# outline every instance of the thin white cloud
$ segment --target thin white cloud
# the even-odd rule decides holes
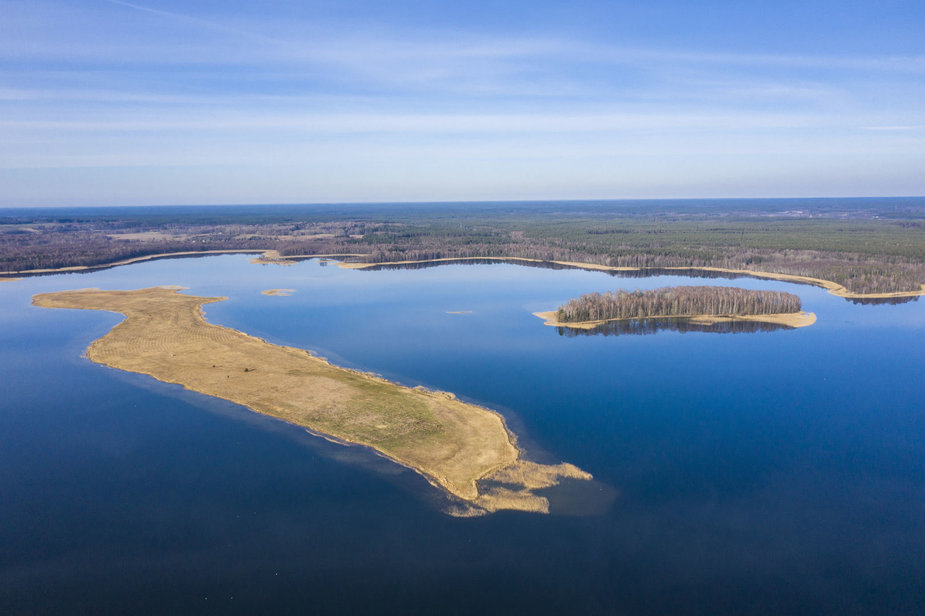
[[[278,130],[319,133],[354,133],[377,132],[439,134],[480,133],[551,133],[686,129],[717,130],[768,129],[793,129],[830,125],[831,120],[825,117],[798,114],[720,113],[673,113],[553,114],[308,114],[298,115],[276,114],[209,114],[196,116],[190,113],[177,114],[173,117],[136,119],[24,120],[0,119],[0,128],[7,130],[95,132],[189,131],[194,130],[222,131],[229,130]]]
[[[115,31],[114,36],[83,39],[64,22],[27,20],[28,28],[10,27],[0,46],[10,58],[54,58],[106,62],[240,65],[316,66],[350,70],[360,74],[392,75],[395,80],[426,80],[466,73],[467,67],[483,69],[495,64],[502,75],[554,61],[558,66],[575,62],[655,70],[667,67],[706,67],[716,71],[725,67],[778,68],[798,68],[915,73],[925,72],[925,55],[838,56],[815,54],[769,54],[609,45],[556,36],[522,36],[493,37],[470,31],[404,30],[396,26],[375,29],[354,24],[317,22],[302,20],[283,21],[270,17],[245,23],[199,17],[185,12],[168,11],[122,0],[104,0],[108,4],[162,19],[165,26],[171,22],[247,40],[251,45],[238,45],[223,37],[167,42],[159,48],[140,31],[138,38]],[[40,44],[29,44],[37,38]]]
[[[864,130],[873,131],[900,132],[915,131],[925,130],[925,125],[884,125],[882,126],[868,126],[862,127]]]
[[[124,7],[145,13],[168,19],[195,25],[208,29],[260,41],[270,42],[272,39],[260,35],[249,31],[229,26],[217,21],[203,19],[183,13],[162,10],[120,0],[103,0],[111,4]]]
[[[626,48],[592,45],[584,48],[584,55],[596,57],[608,62],[634,64],[656,64],[660,63],[686,65],[739,66],[830,69],[866,71],[925,72],[925,55],[840,56],[813,54],[760,54],[740,52],[707,52],[696,50],[672,49]]]

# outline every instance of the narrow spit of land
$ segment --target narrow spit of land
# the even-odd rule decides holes
[[[546,465],[525,461],[502,417],[493,411],[457,400],[452,394],[402,386],[370,374],[336,367],[302,349],[275,345],[229,328],[207,323],[201,306],[227,298],[182,295],[176,287],[158,287],[131,291],[76,290],[35,295],[32,303],[41,307],[103,310],[120,313],[127,317],[103,337],[93,342],[85,354],[92,361],[119,369],[149,375],[161,381],[238,403],[255,411],[290,422],[335,441],[363,445],[421,474],[431,483],[456,498],[448,513],[461,516],[482,514],[505,509],[548,513],[549,501],[534,491],[555,485],[563,478],[588,479],[592,476],[570,464]]]
[[[546,325],[582,329],[591,329],[612,321],[629,321],[641,319],[680,319],[698,325],[712,325],[726,322],[747,321],[780,325],[794,328],[808,326],[816,321],[815,314],[802,311],[799,296],[784,292],[712,286],[679,286],[628,292],[624,290],[605,293],[591,293],[571,300],[554,311],[533,313],[544,320]]]

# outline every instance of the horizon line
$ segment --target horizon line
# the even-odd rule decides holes
[[[882,199],[886,200],[909,199],[925,199],[925,195],[833,195],[831,196],[799,196],[777,197],[762,196],[740,197],[632,197],[610,198],[582,198],[514,199],[442,200],[372,201],[342,201],[270,202],[238,203],[162,203],[110,205],[0,205],[0,210],[71,209],[106,209],[196,207],[300,207],[323,206],[365,206],[388,205],[455,205],[478,204],[517,204],[524,205],[556,203],[605,203],[703,201],[788,201],[861,200]]]

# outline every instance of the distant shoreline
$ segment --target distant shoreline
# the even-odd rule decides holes
[[[647,270],[676,271],[702,271],[734,274],[744,276],[805,284],[824,288],[832,295],[848,299],[882,299],[912,297],[925,295],[925,284],[920,284],[920,289],[916,291],[905,291],[863,294],[850,292],[843,285],[827,280],[799,275],[707,266],[668,266],[646,267],[610,266],[590,263],[517,257],[447,257],[431,259],[372,263],[338,263],[338,266],[347,269],[364,269],[382,266],[405,265],[478,260],[501,261],[518,261],[530,263],[547,263],[587,270],[611,272],[643,272]]]
[[[803,311],[792,313],[786,313],[755,315],[675,315],[649,316],[634,318],[618,318],[588,321],[563,322],[556,319],[557,311],[553,311],[535,312],[533,315],[545,320],[544,325],[555,327],[565,327],[584,330],[592,329],[611,322],[626,322],[645,319],[666,319],[683,320],[692,324],[709,326],[722,323],[737,322],[755,322],[797,328],[805,327],[814,324],[817,319],[816,314]]]
[[[220,250],[192,251],[183,251],[168,253],[160,253],[119,260],[100,264],[68,266],[57,268],[46,268],[0,272],[0,280],[21,280],[21,276],[43,275],[61,273],[81,272],[118,267],[147,261],[180,257],[190,257],[227,254],[260,254],[253,262],[262,264],[281,263],[292,260],[314,258],[362,257],[367,255],[348,253],[280,256],[277,250],[257,249],[222,249]]]
[[[67,266],[59,268],[47,268],[1,272],[0,276],[38,275],[59,273],[78,272],[122,266],[152,260],[177,257],[219,254],[264,253],[264,250],[248,249],[240,250],[219,250],[197,251],[185,251],[170,253],[161,253],[130,258],[101,264],[91,265]]]
[[[451,257],[371,263],[367,262],[350,263],[339,261],[337,266],[346,269],[364,269],[387,266],[474,261],[487,261],[537,263],[547,263],[586,270],[612,272],[644,272],[648,270],[673,271],[698,271],[724,273],[757,278],[812,285],[826,289],[830,294],[847,299],[884,299],[917,297],[925,295],[925,284],[920,284],[920,290],[864,294],[851,292],[841,285],[832,281],[799,275],[707,266],[675,266],[641,267],[608,266],[590,263],[518,257],[485,256],[481,257]],[[229,250],[187,251],[149,255],[94,265],[0,272],[0,280],[15,280],[22,276],[88,271],[128,265],[140,262],[167,258],[221,254],[260,254],[252,262],[262,264],[285,264],[293,261],[315,258],[363,257],[368,255],[357,253],[337,253],[293,255],[282,256],[274,249],[227,249]]]

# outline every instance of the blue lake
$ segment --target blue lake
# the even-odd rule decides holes
[[[813,287],[752,279],[618,278],[598,272],[505,265],[451,265],[415,270],[358,271],[310,261],[290,266],[253,266],[246,255],[156,261],[85,274],[56,275],[0,284],[0,614],[370,613],[845,614],[925,614],[925,302],[858,306]],[[76,288],[132,289],[165,284],[183,285],[191,294],[230,297],[206,308],[206,319],[274,342],[311,349],[339,365],[374,372],[398,382],[448,391],[503,413],[530,458],[544,462],[568,461],[595,475],[591,489],[568,484],[549,490],[552,515],[506,512],[463,520],[443,514],[444,498],[423,479],[360,448],[338,446],[227,402],[91,363],[81,353],[122,318],[114,313],[32,308],[32,294]],[[531,315],[587,292],[678,284],[712,284],[791,291],[819,318],[814,326],[796,330],[728,334],[664,331],[652,335],[566,336]],[[270,287],[295,289],[289,298],[261,295]]]

